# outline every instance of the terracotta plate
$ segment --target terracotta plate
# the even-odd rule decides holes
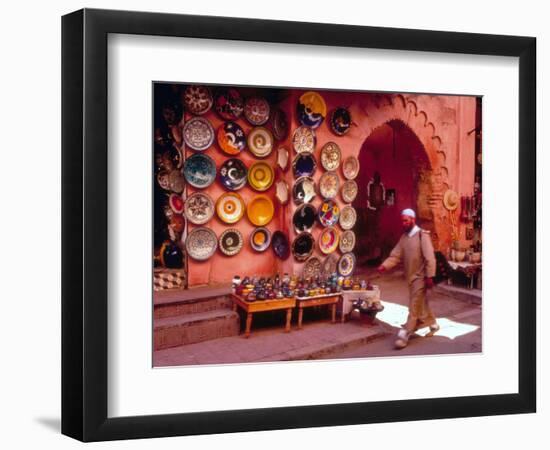
[[[242,115],[244,107],[244,102],[242,97],[238,90],[234,88],[221,88],[216,91],[214,105],[217,113],[225,120],[234,120],[238,118]]]
[[[199,115],[204,114],[210,110],[213,104],[213,97],[211,91],[208,87],[204,86],[191,85],[186,88],[183,95],[183,98],[185,109],[192,114]]]
[[[342,184],[341,194],[343,201],[347,203],[350,203],[354,201],[358,193],[358,186],[355,180],[347,180]]]
[[[336,170],[339,166],[341,161],[341,152],[340,148],[336,143],[332,142],[328,142],[322,147],[321,152],[321,164],[325,170],[330,171]]]
[[[314,278],[321,275],[322,270],[321,269],[321,262],[317,256],[311,256],[304,264],[302,272],[302,277],[307,279],[308,278]]]
[[[189,221],[195,224],[200,225],[207,223],[213,216],[214,212],[214,203],[210,196],[201,192],[195,192],[186,199],[184,209],[185,215]]]
[[[303,126],[297,128],[294,132],[292,140],[294,150],[298,153],[311,153],[314,151],[316,144],[316,136],[314,131],[310,128]]]
[[[185,246],[189,257],[200,261],[209,259],[216,251],[218,244],[218,240],[215,234],[211,229],[204,227],[198,227],[190,232],[186,239]]]
[[[219,179],[222,185],[228,190],[235,191],[244,187],[247,181],[247,177],[248,169],[242,160],[235,158],[230,158],[224,162],[220,168],[219,175]]]
[[[343,161],[342,166],[342,170],[343,174],[346,179],[355,179],[359,172],[359,162],[357,158],[353,156],[349,156]]]
[[[326,199],[330,199],[334,198],[338,194],[339,188],[339,178],[336,172],[332,171],[324,173],[321,177],[319,181],[319,190],[321,195]]]
[[[319,237],[319,248],[323,254],[329,254],[335,251],[338,247],[339,239],[339,235],[337,230],[333,227],[326,227],[322,232]]]
[[[312,91],[308,91],[300,96],[297,106],[297,115],[299,122],[303,125],[314,129],[320,126],[326,116],[327,112],[326,104],[323,98],[319,93]]]
[[[353,275],[355,269],[356,261],[355,255],[350,252],[342,255],[338,262],[338,273],[344,277]]]
[[[274,142],[272,133],[267,128],[263,127],[254,127],[249,133],[247,139],[248,147],[251,152],[257,157],[263,158],[268,156],[272,151]]]
[[[288,239],[286,235],[282,231],[276,230],[273,234],[271,242],[273,251],[278,258],[282,260],[286,260],[290,254],[290,247]]]
[[[268,224],[272,219],[274,214],[274,206],[272,200],[267,196],[263,194],[259,194],[252,198],[252,200],[248,203],[247,208],[247,215],[250,221],[253,225],[260,226],[264,226]]]
[[[203,151],[209,148],[214,141],[215,134],[212,125],[206,118],[200,117],[194,117],[185,123],[183,130],[183,138],[186,144],[192,149],[198,151]]]
[[[233,256],[240,252],[243,246],[243,237],[240,231],[236,229],[226,229],[221,235],[219,239],[219,247],[222,253],[228,256]]]
[[[330,121],[330,125],[332,130],[336,135],[341,136],[347,133],[351,127],[352,121],[351,115],[348,109],[341,107],[334,109],[331,115]]]
[[[265,251],[269,246],[271,242],[271,233],[267,228],[263,227],[255,228],[250,236],[250,244],[252,248],[256,251],[261,252]]]
[[[347,205],[341,210],[340,219],[340,225],[343,230],[349,230],[353,228],[356,222],[357,218],[357,214],[355,209],[351,205]]]
[[[312,177],[300,177],[295,183],[293,189],[293,196],[294,202],[298,205],[305,203],[311,202],[315,198],[316,194],[315,189],[315,183]]]
[[[216,211],[219,218],[224,222],[230,224],[238,222],[244,214],[245,208],[245,204],[241,196],[235,192],[227,192],[218,198],[216,205]]]
[[[273,183],[275,178],[273,169],[270,164],[262,161],[259,161],[251,165],[248,172],[248,181],[251,187],[256,190],[261,192],[269,189]]]
[[[333,226],[337,223],[340,216],[340,210],[337,204],[331,200],[326,200],[319,206],[318,213],[318,217],[321,224],[326,227],[329,226]]]
[[[244,114],[249,123],[255,126],[263,125],[269,120],[270,112],[270,108],[269,104],[265,98],[259,97],[251,97],[246,100],[244,107]]]
[[[347,230],[342,233],[340,237],[339,248],[340,252],[345,253],[353,251],[354,247],[355,247],[356,239],[355,233],[351,230]]]
[[[236,155],[243,151],[246,147],[246,137],[242,128],[236,123],[232,121],[226,121],[218,128],[217,135],[217,142],[221,149],[226,153],[230,155]]]
[[[316,167],[316,163],[315,158],[313,154],[307,153],[301,153],[296,156],[293,161],[293,165],[292,165],[294,177],[297,178],[304,176],[311,177],[315,173]]]
[[[299,233],[305,231],[310,231],[313,227],[315,223],[315,219],[317,211],[313,205],[309,203],[305,203],[297,208],[293,216],[293,225],[296,232]]]
[[[294,258],[298,261],[305,261],[312,254],[314,246],[314,239],[312,235],[308,232],[302,232],[295,238],[292,244],[292,251]]]
[[[183,173],[186,180],[191,186],[198,188],[203,188],[207,187],[213,183],[216,177],[216,166],[214,160],[206,154],[194,154],[187,159],[184,164]]]

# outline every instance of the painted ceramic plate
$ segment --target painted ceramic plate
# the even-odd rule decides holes
[[[219,175],[219,179],[222,185],[228,190],[235,191],[244,187],[247,181],[247,175],[248,171],[246,166],[242,160],[235,158],[230,158],[224,162],[220,168]]]
[[[286,115],[281,109],[277,108],[273,111],[271,123],[273,134],[276,139],[280,141],[286,139],[288,132],[288,123]]]
[[[214,141],[215,134],[212,125],[206,118],[200,117],[194,117],[185,123],[183,130],[183,138],[186,144],[192,149],[198,151],[203,151],[209,148]]]
[[[191,186],[198,188],[203,188],[207,187],[213,183],[216,177],[216,166],[214,160],[206,154],[193,154],[184,163],[183,173],[186,180]]]
[[[336,135],[341,136],[347,133],[351,126],[352,122],[351,115],[348,109],[341,107],[334,109],[331,115],[330,121],[330,125],[332,130]]]
[[[326,116],[327,112],[326,104],[323,98],[318,92],[308,91],[300,96],[297,107],[297,114],[299,122],[303,125],[314,129],[320,126]]]
[[[188,256],[192,258],[200,261],[209,259],[216,251],[218,244],[218,240],[215,234],[211,229],[204,227],[198,227],[191,231],[187,237],[185,244]]]
[[[294,202],[298,205],[305,203],[311,202],[316,196],[315,185],[313,178],[309,177],[300,177],[295,183],[293,189],[293,196]]]
[[[168,191],[171,190],[170,187],[170,172],[163,170],[157,173],[157,182],[161,188]]]
[[[226,153],[230,155],[237,155],[246,148],[246,137],[242,128],[236,123],[232,121],[227,121],[218,127],[217,136],[217,142],[221,149]]]
[[[347,253],[353,251],[354,247],[355,247],[356,239],[355,233],[351,230],[347,230],[342,233],[340,237],[339,248],[340,252],[345,253]]]
[[[243,246],[243,237],[240,231],[236,229],[226,229],[221,235],[219,239],[219,247],[222,253],[228,256],[233,256],[240,252]]]
[[[337,204],[331,200],[325,200],[320,204],[318,211],[318,217],[321,224],[326,227],[333,226],[337,223],[340,216],[340,210]]]
[[[215,208],[213,200],[207,194],[200,192],[195,192],[186,199],[184,209],[184,213],[188,220],[194,224],[201,225],[207,223],[213,216]]]
[[[316,167],[316,162],[313,154],[307,153],[301,153],[296,156],[293,161],[293,172],[295,179],[303,176],[311,177],[315,173]]]
[[[338,262],[338,273],[342,276],[346,277],[352,275],[354,271],[356,263],[356,259],[353,253],[349,252],[351,253],[346,253],[341,256]]]
[[[186,88],[183,95],[183,98],[185,109],[192,114],[200,115],[204,114],[210,110],[213,104],[213,97],[211,91],[208,87],[204,86],[191,85]]]
[[[293,225],[297,234],[304,231],[310,231],[313,227],[315,223],[316,214],[317,212],[315,208],[312,204],[306,203],[297,208],[293,216]]]
[[[258,161],[251,165],[248,171],[248,181],[251,187],[257,191],[265,191],[269,189],[273,183],[275,178],[273,168],[267,163],[262,161]]]
[[[333,274],[337,272],[338,258],[338,257],[335,253],[331,253],[333,254],[330,254],[323,260],[322,265],[322,273],[324,276],[328,276]]]
[[[325,170],[330,171],[336,170],[339,167],[341,159],[341,152],[340,148],[336,143],[332,142],[328,142],[322,147],[321,154],[321,164]]]
[[[258,252],[262,252],[266,250],[269,246],[271,242],[271,233],[267,228],[263,227],[255,228],[250,236],[250,244],[253,249]]]
[[[171,209],[177,214],[182,214],[184,210],[184,202],[181,196],[177,194],[174,193],[169,195],[169,204]]]
[[[274,206],[272,200],[267,196],[263,194],[259,194],[252,198],[247,207],[247,215],[250,221],[253,225],[260,226],[264,226],[268,224],[272,219],[274,214]]]
[[[272,248],[275,255],[281,260],[285,260],[289,257],[290,253],[290,247],[288,239],[286,235],[282,231],[277,230],[273,234],[271,242]]]
[[[355,180],[347,180],[342,184],[341,194],[343,201],[347,203],[350,203],[354,201],[358,193],[358,186]]]
[[[296,153],[311,153],[314,151],[316,144],[316,136],[314,131],[310,128],[303,126],[297,128],[294,132],[292,141],[293,143],[293,147]]]
[[[224,120],[234,120],[238,118],[242,115],[244,107],[244,101],[239,91],[234,88],[221,88],[216,91],[214,103],[216,111]]]
[[[359,172],[359,162],[357,158],[353,156],[349,156],[343,161],[342,166],[342,170],[343,174],[346,179],[355,179]]]
[[[272,152],[273,148],[273,136],[271,132],[267,128],[263,127],[254,127],[249,133],[247,139],[248,147],[251,152],[257,157],[266,157]]]
[[[333,227],[326,227],[321,233],[319,237],[319,248],[323,254],[329,254],[335,251],[338,247],[339,239],[339,235],[337,230]]]
[[[321,177],[319,181],[319,190],[322,197],[326,199],[330,199],[334,198],[338,194],[339,188],[339,178],[336,172],[332,171],[324,173]]]
[[[347,205],[341,210],[340,219],[340,225],[343,230],[348,230],[352,229],[356,222],[357,218],[357,214],[355,209],[351,205]]]
[[[181,194],[185,186],[185,180],[182,173],[180,169],[176,169],[171,171],[168,175],[169,189],[174,192]]]
[[[289,197],[289,188],[287,183],[283,180],[280,180],[276,182],[276,193],[275,195],[281,205],[285,205],[288,203]]]
[[[288,164],[289,157],[289,153],[287,149],[283,147],[279,147],[277,151],[277,163],[279,167],[282,171],[286,171]]]
[[[321,262],[318,257],[312,256],[305,262],[303,268],[302,273],[302,277],[307,279],[309,278],[313,278],[317,277],[321,275]]]
[[[295,238],[292,244],[292,251],[294,258],[298,261],[305,261],[312,254],[314,247],[314,239],[312,235],[308,232],[302,232]]]
[[[216,205],[216,212],[219,218],[224,222],[230,224],[238,222],[244,214],[245,208],[245,203],[241,196],[235,192],[227,192],[218,198]]]
[[[270,112],[270,107],[268,101],[261,97],[251,97],[246,100],[244,107],[244,114],[249,123],[255,126],[263,125],[269,120]]]

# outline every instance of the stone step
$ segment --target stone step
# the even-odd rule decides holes
[[[222,286],[213,288],[202,288],[174,291],[163,291],[154,293],[154,316],[155,320],[164,318],[190,314],[195,314],[222,309],[231,309],[232,303],[230,298],[231,286]]]
[[[482,291],[478,289],[470,289],[444,283],[440,283],[434,287],[434,292],[459,300],[469,303],[479,305],[482,303]]]
[[[239,334],[240,324],[239,314],[229,309],[217,309],[215,310],[197,313],[166,317],[154,320],[154,349],[158,350],[210,340],[230,336],[235,336]]]

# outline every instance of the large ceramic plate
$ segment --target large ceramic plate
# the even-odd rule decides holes
[[[299,122],[304,126],[312,128],[316,128],[320,126],[326,116],[327,112],[326,104],[323,98],[318,92],[308,91],[300,96],[297,106],[297,114]]]
[[[216,166],[214,160],[206,154],[195,154],[186,159],[184,164],[183,173],[186,180],[191,186],[198,188],[203,188],[207,187],[213,183],[216,177]]]
[[[242,115],[244,107],[244,101],[238,90],[234,88],[219,88],[216,92],[214,103],[216,111],[224,120],[234,120],[238,118]]]
[[[244,107],[244,114],[249,123],[255,126],[263,125],[269,120],[270,112],[270,107],[268,101],[261,97],[251,97],[246,100]]]
[[[313,227],[315,223],[316,211],[315,207],[312,204],[306,203],[297,208],[293,216],[293,224],[294,228],[297,233],[305,231],[310,231]]]
[[[209,88],[205,86],[201,86],[191,85],[186,88],[183,95],[185,109],[192,114],[199,115],[204,114],[210,110],[213,104],[213,97]]]
[[[351,127],[352,121],[351,115],[348,109],[341,107],[334,109],[331,115],[330,121],[330,125],[332,130],[336,135],[341,136],[347,133]]]
[[[336,170],[339,166],[341,161],[341,152],[340,148],[336,143],[332,142],[328,142],[322,147],[321,154],[321,164],[325,170],[330,171]]]
[[[221,235],[219,239],[219,247],[222,253],[228,256],[232,256],[237,254],[242,249],[243,245],[243,237],[240,231],[236,229],[226,229]]]
[[[339,178],[336,172],[330,171],[324,173],[321,177],[319,181],[319,190],[322,197],[326,199],[330,199],[334,198],[338,194],[339,188]]]
[[[321,269],[321,262],[318,257],[312,256],[305,262],[303,268],[302,273],[302,277],[306,279],[311,278],[315,278],[321,275],[322,270]]]
[[[354,254],[350,252],[351,253],[346,253],[341,256],[338,262],[338,273],[344,277],[353,275],[355,268],[356,263],[356,259]]]
[[[357,158],[353,156],[349,156],[343,161],[342,166],[342,170],[343,174],[346,179],[355,179],[359,172],[359,166],[360,168],[359,162]]]
[[[353,202],[358,194],[358,186],[355,180],[346,180],[343,184],[341,190],[341,195],[344,202],[349,203]]]
[[[341,210],[340,219],[340,225],[343,230],[349,230],[353,228],[356,222],[357,218],[357,214],[355,209],[351,205],[347,205]]]
[[[347,230],[342,233],[340,237],[339,248],[340,252],[345,253],[347,253],[353,251],[354,247],[355,247],[356,239],[355,233],[351,230]]]
[[[247,179],[247,175],[248,171],[246,166],[242,160],[235,158],[230,158],[224,162],[220,168],[219,175],[220,181],[225,188],[232,191],[238,190],[245,186]]]
[[[294,158],[292,167],[293,169],[293,173],[295,178],[299,178],[303,176],[311,177],[315,173],[316,167],[316,162],[313,154],[305,153],[301,153]]]
[[[216,211],[219,218],[224,222],[230,224],[238,222],[244,214],[245,208],[245,204],[241,196],[235,192],[227,192],[218,198],[216,205]]]
[[[256,251],[261,252],[265,251],[269,246],[271,242],[271,233],[267,228],[263,227],[259,227],[254,229],[250,236],[250,244],[252,248]]]
[[[321,203],[318,210],[318,217],[321,224],[326,227],[329,226],[333,226],[337,223],[340,216],[340,210],[338,206],[334,201],[330,200],[326,200]]]
[[[186,144],[192,149],[198,151],[203,151],[209,148],[214,141],[215,134],[212,125],[206,118],[200,117],[194,117],[185,123],[183,130],[183,138]]]
[[[247,139],[248,147],[251,152],[257,157],[263,158],[268,156],[272,151],[274,142],[272,133],[267,128],[263,127],[254,127],[249,133]]]
[[[314,239],[312,235],[308,232],[302,232],[295,238],[292,244],[292,251],[294,258],[298,261],[305,261],[312,254],[314,246]]]
[[[337,230],[333,227],[326,227],[322,232],[319,237],[319,248],[323,254],[329,254],[335,251],[338,247],[339,239],[339,235]]]
[[[182,198],[179,194],[172,193],[169,197],[169,203],[170,207],[176,214],[180,214],[183,213],[184,209],[184,202]]]
[[[288,123],[286,115],[281,109],[277,108],[273,111],[271,123],[274,137],[279,141],[283,140],[287,137],[288,133]]]
[[[213,216],[215,207],[212,198],[203,192],[195,192],[186,199],[184,210],[185,215],[189,221],[195,224],[200,225],[207,223]]]
[[[204,227],[198,227],[191,231],[187,237],[185,243],[187,254],[192,258],[200,261],[209,259],[215,252],[217,248],[218,242],[216,235],[211,229]]]
[[[298,153],[311,153],[314,151],[316,143],[316,136],[314,131],[310,128],[303,126],[297,128],[294,132],[292,140],[294,150]]]
[[[337,254],[335,253],[331,253],[323,260],[322,265],[322,273],[324,276],[328,276],[333,274],[337,272],[338,258]]]
[[[290,254],[290,247],[288,239],[286,235],[282,231],[276,230],[273,234],[271,242],[273,251],[278,258],[282,260],[286,260]]]
[[[315,189],[315,183],[312,177],[300,177],[295,183],[293,189],[293,196],[294,202],[298,205],[305,203],[311,202],[315,198],[316,194]]]
[[[251,165],[248,172],[248,181],[251,187],[256,190],[261,192],[269,189],[273,183],[275,178],[273,169],[270,164],[262,161],[258,161]]]
[[[217,135],[217,140],[218,144],[223,151],[230,155],[237,155],[246,148],[246,137],[242,128],[236,123],[232,121],[226,121],[218,128]]]
[[[263,194],[259,194],[252,198],[252,200],[248,203],[247,208],[247,215],[251,223],[257,226],[264,226],[268,224],[272,219],[274,214],[274,206],[272,200],[267,196]]]

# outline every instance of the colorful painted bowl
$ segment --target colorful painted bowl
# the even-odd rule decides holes
[[[244,113],[245,117],[251,125],[256,126],[262,125],[266,123],[269,119],[270,113],[270,106],[266,99],[259,97],[249,97],[245,102],[244,109]]]
[[[236,229],[226,229],[221,235],[219,239],[219,247],[222,253],[228,256],[233,256],[240,252],[243,246],[243,237],[240,231]]]
[[[182,132],[184,141],[190,148],[196,151],[203,151],[209,148],[214,141],[215,134],[212,125],[206,118],[200,117],[194,117],[185,123]]]
[[[210,196],[201,192],[195,192],[186,199],[184,210],[185,215],[190,222],[198,225],[202,225],[208,222],[213,216],[215,208],[214,203]]]
[[[338,194],[339,188],[339,178],[336,172],[332,171],[324,173],[321,177],[319,181],[319,190],[322,197],[326,199],[330,199],[334,198]]]
[[[322,225],[326,227],[333,226],[337,223],[340,216],[340,210],[338,206],[334,201],[330,200],[325,200],[320,204],[318,211],[318,217],[319,221]]]
[[[346,230],[341,234],[339,244],[339,248],[340,252],[345,253],[347,253],[353,251],[354,247],[355,247],[356,239],[355,233],[351,230]]]
[[[338,262],[338,272],[341,276],[345,277],[353,275],[355,269],[356,263],[356,259],[353,253],[349,252],[342,255]]]
[[[330,171],[336,170],[339,166],[341,161],[341,152],[340,148],[336,143],[332,142],[328,142],[322,147],[321,152],[321,164],[325,170]]]
[[[314,278],[321,275],[321,262],[317,256],[311,256],[304,264],[302,271],[302,277],[306,279],[310,278]]]
[[[281,141],[287,138],[289,126],[288,128],[288,122],[285,112],[279,108],[276,108],[272,114],[271,125],[275,139]]]
[[[250,244],[253,250],[258,252],[262,252],[266,250],[269,246],[271,242],[271,233],[267,228],[263,227],[255,228],[250,236]]]
[[[258,195],[254,196],[247,206],[247,215],[249,220],[253,225],[260,226],[264,226],[268,224],[272,219],[274,214],[274,206],[272,200],[267,196],[263,194]]]
[[[294,258],[298,261],[305,261],[312,254],[314,246],[314,239],[310,232],[302,232],[295,238],[292,244],[292,251]]]
[[[294,202],[298,205],[305,203],[311,202],[315,198],[316,194],[315,189],[315,183],[312,177],[300,177],[295,183],[293,189],[293,196]]]
[[[169,197],[169,204],[171,209],[177,214],[182,214],[184,210],[184,202],[182,198],[179,194],[172,193]]]
[[[316,136],[314,131],[310,128],[303,126],[297,128],[294,132],[292,140],[293,146],[296,153],[311,153],[315,150],[316,142]]]
[[[245,203],[241,196],[235,192],[226,192],[217,199],[216,206],[216,212],[219,218],[224,222],[230,224],[238,222],[244,214],[245,208]]]
[[[337,230],[333,227],[326,227],[321,233],[319,237],[319,248],[323,254],[329,254],[335,251],[338,247],[339,239],[339,235]]]
[[[305,203],[297,208],[293,215],[293,225],[297,234],[304,231],[310,231],[313,227],[315,223],[315,219],[317,214],[315,207],[309,203]]]
[[[340,219],[340,225],[343,230],[349,230],[353,228],[356,222],[357,218],[357,214],[355,209],[351,205],[347,205],[341,210]]]
[[[243,151],[246,147],[246,137],[242,128],[236,123],[232,121],[226,121],[218,128],[217,135],[217,141],[222,151],[230,155],[236,155]]]
[[[345,178],[349,180],[351,179],[355,179],[359,173],[359,169],[360,167],[358,159],[354,156],[349,156],[343,161],[342,166],[342,171]]]
[[[244,102],[242,97],[238,90],[234,88],[219,88],[216,92],[214,102],[214,106],[218,114],[225,120],[234,120],[238,118],[242,115],[244,108]]]
[[[341,195],[344,202],[349,203],[353,202],[358,194],[358,186],[355,180],[346,180],[343,184],[341,190]]]
[[[303,176],[311,177],[315,173],[316,167],[316,163],[315,158],[313,154],[307,153],[301,153],[296,156],[293,161],[293,165],[292,165],[294,177],[299,178]]]
[[[274,253],[278,258],[282,260],[286,260],[290,255],[290,247],[288,239],[286,235],[282,231],[277,230],[273,234],[271,241],[272,248]]]
[[[323,98],[319,93],[312,91],[308,91],[300,96],[297,106],[297,114],[299,122],[303,125],[314,129],[320,126],[327,114],[327,109],[326,104]]]
[[[216,177],[216,166],[214,160],[206,154],[193,154],[184,162],[183,173],[186,180],[191,186],[198,188],[205,188],[211,185],[214,181]]]
[[[251,187],[257,191],[263,192],[270,188],[274,181],[275,177],[273,169],[269,163],[261,161],[253,163],[248,171],[248,181]]]
[[[242,160],[235,158],[230,158],[224,162],[220,168],[219,175],[219,179],[222,185],[228,190],[235,191],[244,187],[247,181],[247,177],[248,169]]]
[[[254,127],[249,133],[247,139],[248,147],[251,152],[257,157],[261,158],[266,157],[272,152],[274,143],[273,136],[270,130],[264,127]]]
[[[205,86],[190,85],[185,90],[183,94],[183,98],[185,110],[196,115],[202,115],[209,111],[213,104],[213,98],[211,90]]]
[[[201,261],[209,259],[216,251],[218,244],[218,240],[215,234],[211,229],[204,227],[198,227],[191,231],[188,235],[185,242],[186,250],[189,257],[196,260]]]
[[[351,114],[348,109],[341,107],[337,108],[331,113],[330,124],[332,130],[336,135],[341,136],[347,133],[351,127],[352,121]]]

